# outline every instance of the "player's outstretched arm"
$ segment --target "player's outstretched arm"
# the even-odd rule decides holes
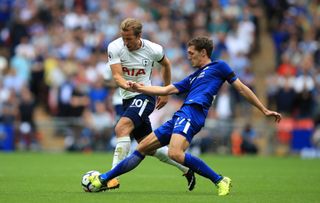
[[[145,86],[139,83],[131,82],[133,81],[128,81],[127,83],[134,91],[146,94],[154,95],[158,95],[161,96],[175,94],[179,92],[177,88],[173,85],[169,85],[162,87],[164,86]]]
[[[270,110],[266,108],[253,92],[245,85],[238,79],[237,80],[232,83],[232,84],[238,91],[241,95],[247,99],[250,103],[256,107],[266,116],[270,117],[274,117],[274,118],[276,122],[280,122],[280,121],[282,117],[280,113],[273,111]]]

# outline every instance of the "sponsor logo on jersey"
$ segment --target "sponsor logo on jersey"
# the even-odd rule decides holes
[[[146,74],[144,69],[128,69],[127,67],[123,67],[122,70],[124,74],[131,76],[135,76],[144,75]]]

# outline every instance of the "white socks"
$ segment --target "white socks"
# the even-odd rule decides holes
[[[116,146],[113,157],[112,169],[119,163],[128,156],[129,152],[130,152],[131,140],[129,136],[125,136],[125,137],[116,138]],[[164,147],[157,149],[154,155],[153,156],[157,158],[161,161],[168,164],[172,165],[176,167],[183,172],[183,174],[187,173],[189,169],[186,167],[174,161],[168,157],[168,148],[169,147],[165,146]]]
[[[125,137],[116,138],[116,146],[113,157],[112,169],[119,163],[124,159],[126,158],[130,151],[131,141],[130,137],[128,136],[123,136]]]
[[[168,157],[168,148],[169,147],[165,146],[164,147],[157,149],[154,155],[153,156],[157,158],[161,161],[168,164],[172,165],[176,167],[184,173],[182,174],[188,173],[186,172],[190,169],[174,161]]]

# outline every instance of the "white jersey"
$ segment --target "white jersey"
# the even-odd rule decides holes
[[[151,75],[154,62],[158,62],[162,60],[164,56],[164,54],[162,46],[145,39],[141,39],[143,45],[137,50],[133,51],[129,51],[123,42],[122,38],[118,38],[110,43],[108,46],[108,56],[110,65],[117,64],[121,63],[123,74],[123,78],[132,81],[142,83],[146,86],[151,86]],[[136,93],[125,90],[120,87],[120,93],[123,99],[127,99],[131,98],[141,93]]]

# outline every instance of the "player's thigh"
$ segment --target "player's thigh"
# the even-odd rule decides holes
[[[131,133],[131,135],[138,143],[151,133],[152,133],[152,128],[151,123],[149,119],[149,118],[147,119],[137,127],[135,127]]]
[[[127,117],[131,119],[136,127],[140,126],[140,124],[144,123],[149,117],[149,116],[153,111],[155,107],[155,98],[151,96],[147,95],[138,95],[131,99],[125,100],[124,101],[124,108],[125,110],[122,115],[123,117]]]
[[[138,144],[137,149],[140,152],[144,154],[150,154],[155,150],[161,147],[163,147],[162,146],[157,137],[154,133],[154,131],[147,136]]]
[[[132,120],[130,118],[126,117],[121,117],[116,125],[115,130],[116,136],[119,137],[123,136],[130,135],[130,134],[133,130],[134,128],[134,124]]]
[[[130,119],[132,124],[134,125],[133,128],[130,128],[130,135],[133,129],[137,129],[134,134],[138,135],[140,138],[145,136],[149,134],[152,130],[150,121],[149,120],[149,116],[153,111],[155,107],[155,98],[148,95],[138,95],[132,99],[124,100],[124,108],[125,110],[122,116]]]

